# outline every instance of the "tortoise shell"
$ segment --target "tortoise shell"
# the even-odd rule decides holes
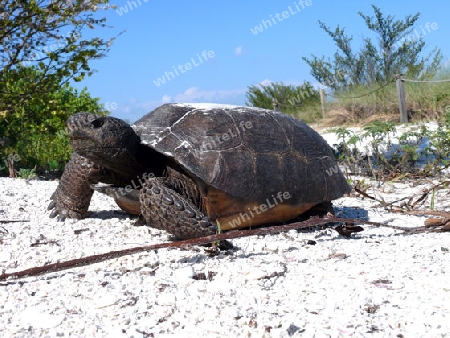
[[[332,149],[319,134],[302,121],[282,113],[260,108],[213,104],[165,104],[135,122],[132,127],[140,137],[142,143],[171,158],[177,163],[195,180],[207,188],[213,188],[237,199],[261,203],[281,192],[288,193],[291,197],[283,202],[291,206],[312,205],[338,198],[350,191],[350,187],[337,166]]]

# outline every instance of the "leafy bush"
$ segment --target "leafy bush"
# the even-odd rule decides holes
[[[23,179],[28,179],[35,178],[36,176],[36,172],[35,168],[29,169],[21,168],[18,173],[18,176]]]
[[[335,129],[339,142],[336,146],[338,161],[346,167],[348,172],[365,176],[371,176],[378,180],[406,175],[425,176],[435,176],[441,174],[444,169],[450,167],[450,116],[448,112],[435,131],[429,131],[424,124],[399,135],[397,143],[393,144],[393,136],[396,132],[396,126],[391,122],[385,122],[375,121],[366,125],[361,134],[357,134],[344,128]],[[360,145],[364,144],[363,150]]]
[[[439,49],[434,49],[427,55],[423,55],[425,42],[421,36],[410,40],[408,36],[413,32],[413,28],[421,13],[407,15],[403,20],[395,20],[395,16],[383,14],[378,6],[372,5],[374,16],[370,16],[359,12],[358,14],[364,21],[368,30],[377,36],[376,42],[370,38],[365,38],[359,51],[355,51],[352,45],[354,39],[346,33],[346,29],[338,26],[333,30],[323,22],[319,21],[319,25],[331,38],[338,48],[332,57],[318,57],[314,55],[310,58],[301,58],[311,67],[311,74],[319,83],[326,84],[334,90],[348,89],[354,86],[365,86],[382,83],[389,81],[397,74],[404,74],[410,77],[420,77],[424,80],[433,77],[438,69],[443,57]]]
[[[306,81],[301,85],[286,85],[282,83],[272,83],[265,85],[249,86],[246,95],[246,105],[256,107],[266,108],[271,110],[274,109],[273,102],[275,98],[278,102],[278,109],[282,112],[290,115],[307,122],[314,122],[322,117],[320,102],[320,94],[318,89],[314,88],[312,84]]]
[[[56,79],[52,86],[53,90],[41,95],[32,96],[23,101],[21,93],[31,91],[34,82],[38,80],[41,72],[33,67],[23,67],[14,71],[19,72],[22,81],[12,82],[8,80],[8,72],[0,80],[0,88],[5,88],[4,94],[0,92],[0,162],[3,162],[13,154],[17,155],[15,163],[16,168],[18,162],[21,168],[35,168],[39,172],[58,169],[62,169],[70,157],[71,151],[68,138],[64,130],[65,121],[69,116],[78,111],[87,111],[98,114],[107,114],[97,99],[90,96],[85,88],[80,92],[66,84],[61,85]],[[0,168],[0,173],[8,174],[7,167],[3,164]],[[9,173],[11,177],[11,169]]]

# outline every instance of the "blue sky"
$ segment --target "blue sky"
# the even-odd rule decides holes
[[[441,48],[445,62],[450,58],[449,34],[450,24],[448,17],[450,10],[450,2],[440,0],[378,1],[287,0],[277,1],[262,0],[256,1],[240,1],[236,0],[220,1],[129,0],[113,2],[119,8],[100,13],[113,28],[95,31],[96,36],[109,37],[125,31],[114,43],[107,57],[90,63],[97,73],[74,86],[78,88],[87,87],[92,96],[101,98],[101,102],[111,109],[111,115],[133,121],[165,102],[211,102],[244,105],[247,86],[270,81],[299,84],[306,80],[314,82],[308,66],[301,58],[310,54],[332,56],[336,49],[328,35],[318,27],[318,20],[325,22],[332,30],[338,25],[346,28],[347,33],[353,37],[356,50],[364,38],[372,36],[357,11],[372,15],[371,3],[379,6],[384,14],[391,14],[401,20],[408,14],[422,13],[414,28],[426,41],[426,53],[436,46]],[[259,33],[254,29],[259,25]]]

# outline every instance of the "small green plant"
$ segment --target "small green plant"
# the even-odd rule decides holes
[[[363,132],[360,136],[344,128],[340,128],[335,131],[340,143],[336,145],[338,161],[355,174],[372,177],[377,180],[382,181],[387,177],[392,178],[405,177],[410,174],[422,176],[429,176],[438,174],[445,168],[450,167],[450,124],[444,121],[435,132],[428,131],[425,125],[414,128],[402,134],[398,139],[398,143],[393,143],[393,137],[397,127],[391,122],[373,122],[363,127]],[[362,152],[355,146],[359,141],[366,144]],[[424,143],[429,145],[424,148]]]
[[[429,139],[428,146],[423,150],[424,154],[428,157],[428,162],[426,166],[426,170],[429,175],[436,175],[441,173],[443,169],[449,168],[450,164],[450,113],[446,112],[443,122],[439,124],[438,128],[434,131],[429,133]]]
[[[365,192],[372,186],[364,179],[360,180],[359,179],[356,183],[357,186],[359,190],[363,191],[364,192]]]
[[[29,169],[23,168],[21,168],[18,173],[19,178],[26,179],[31,179],[36,177],[36,168]]]
[[[397,146],[391,150],[391,153],[389,161],[393,167],[392,169],[400,176],[404,177],[405,174],[411,173],[420,175],[421,170],[422,170],[420,161],[426,158],[425,155],[419,147],[427,133],[423,130],[424,126],[423,125],[418,128],[412,129],[404,133],[399,137]]]
[[[60,173],[64,171],[65,165],[67,161],[64,157],[62,160],[56,160],[56,159],[48,161],[46,166],[49,172],[56,173]]]
[[[433,188],[432,193],[430,204],[430,210],[434,210],[435,206],[435,188],[434,190]]]
[[[50,160],[47,164],[48,164],[48,167],[50,171],[52,171],[60,169],[60,165],[59,165],[58,161],[54,160]]]
[[[335,154],[338,161],[345,165],[346,168],[352,173],[359,173],[364,171],[365,162],[364,161],[364,155],[360,152],[358,150],[356,146],[359,141],[361,140],[360,136],[349,130],[344,128],[338,128],[335,132],[340,142],[338,144],[334,144],[337,150]]]
[[[335,132],[335,133],[340,141],[341,139],[341,143],[354,146],[361,138],[352,131],[349,130],[345,128],[338,128]]]
[[[221,232],[221,226],[219,220],[216,220],[217,228],[217,234],[220,234]],[[212,243],[213,247],[217,247],[215,248],[219,247],[220,243],[220,240],[218,240]]]
[[[390,139],[390,135],[391,133],[395,133],[396,129],[396,128],[393,122],[387,121],[374,121],[364,126],[363,129],[366,132],[363,134],[363,138],[370,136],[374,139],[378,140],[382,140],[386,136],[387,136],[389,141]]]

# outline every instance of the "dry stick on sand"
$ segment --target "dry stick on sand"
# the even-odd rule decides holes
[[[239,238],[258,235],[274,234],[291,230],[309,228],[330,223],[340,222],[350,224],[360,223],[380,227],[388,227],[397,230],[401,230],[407,233],[411,233],[433,231],[425,227],[412,228],[392,226],[384,223],[372,222],[359,219],[355,219],[331,217],[325,217],[323,218],[313,218],[306,221],[288,224],[248,230],[236,230],[225,233],[198,238],[174,242],[169,242],[146,246],[137,247],[88,256],[82,258],[49,264],[44,266],[35,267],[20,271],[8,273],[3,272],[0,276],[0,280],[5,280],[9,278],[20,278],[32,276],[36,276],[48,273],[61,271],[69,269],[88,265],[136,253],[151,251],[164,248],[185,248],[191,246],[211,243],[222,240]],[[356,226],[338,225],[334,229],[343,235],[349,237],[352,232],[358,232],[364,230],[360,227]]]
[[[408,199],[408,203],[404,205],[410,210],[415,208],[419,203],[424,202],[426,197],[435,189],[450,183],[450,181],[444,181],[436,184],[433,184],[430,188],[424,189],[419,198],[413,202],[414,198],[419,194],[416,193],[408,197],[404,197],[394,201],[388,203],[381,199],[370,195],[361,189],[360,189],[358,185],[354,186],[354,190],[361,195],[369,199],[379,202],[381,206],[387,210],[395,212],[399,212],[406,211],[402,206],[397,206],[393,204],[403,201]]]
[[[410,211],[404,211],[405,214],[415,215],[438,216],[442,218],[427,218],[424,223],[426,228],[439,227],[439,228],[433,231],[437,232],[441,232],[450,231],[450,212],[433,210],[414,210]]]
[[[30,220],[0,220],[0,223],[7,223],[22,222],[30,222]]]

